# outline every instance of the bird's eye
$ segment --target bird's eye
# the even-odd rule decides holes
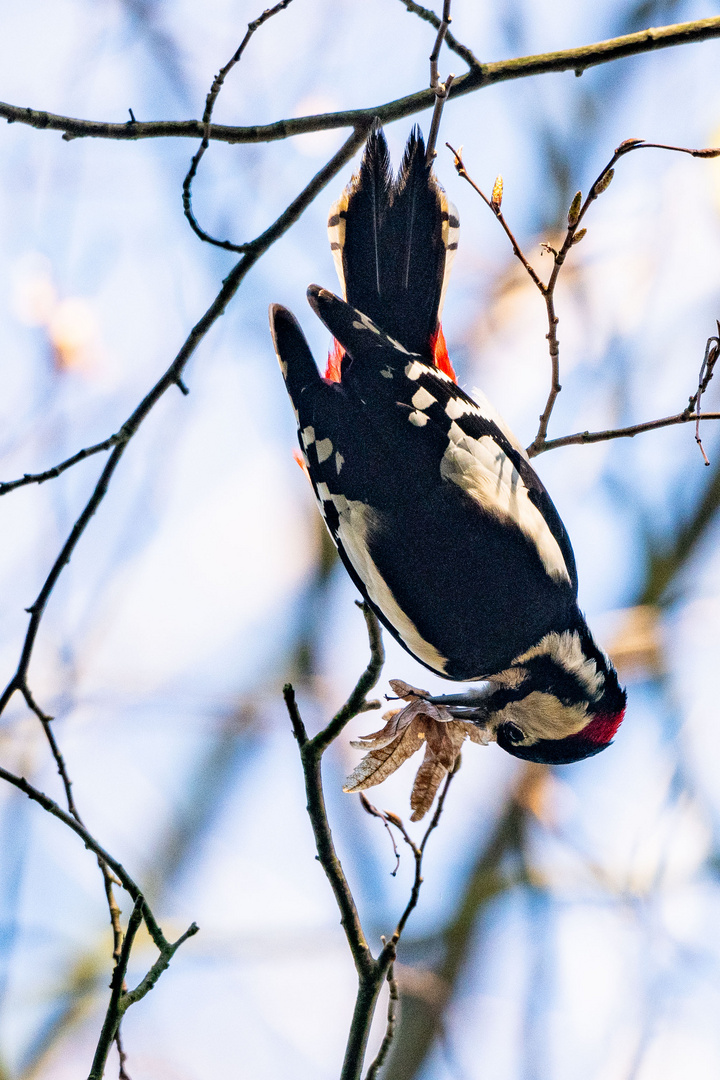
[[[503,732],[506,738],[510,743],[515,744],[522,742],[526,736],[519,726],[511,722],[503,724]]]

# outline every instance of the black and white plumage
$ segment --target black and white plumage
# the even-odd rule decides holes
[[[571,544],[554,505],[516,438],[486,399],[474,400],[455,383],[442,338],[439,316],[458,229],[457,217],[426,163],[421,135],[412,133],[398,178],[393,181],[383,132],[375,131],[369,138],[360,170],[330,214],[329,232],[345,300],[315,285],[308,289],[308,300],[337,342],[326,379],[320,375],[298,323],[289,311],[276,305],[270,309],[274,344],[297,417],[301,450],[320,508],[349,575],[390,632],[416,658],[441,676],[460,681],[489,680],[492,689],[485,700],[485,726],[511,754],[540,762],[569,762],[591,755],[608,745],[622,719],[626,700],[611,664],[595,644],[577,604],[577,576]]]

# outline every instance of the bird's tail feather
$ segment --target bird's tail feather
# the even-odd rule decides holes
[[[327,228],[345,300],[370,318],[411,352],[420,354],[429,362],[434,363],[441,308],[452,259],[457,245],[458,217],[426,161],[423,137],[416,127],[411,133],[397,178],[393,179],[387,144],[382,130],[377,126],[368,138],[360,169],[331,211]]]

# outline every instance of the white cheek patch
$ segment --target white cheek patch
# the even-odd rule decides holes
[[[549,576],[558,581],[570,582],[570,577],[560,548],[543,516],[530,499],[528,491],[511,460],[489,434],[478,439],[467,436],[453,420],[448,435],[450,441],[440,464],[440,471],[443,478],[454,483],[469,495],[485,511],[504,523],[515,525],[532,541]]]
[[[519,726],[527,738],[536,741],[546,739],[563,739],[580,731],[588,724],[587,708],[586,704],[564,705],[552,694],[534,691],[521,700],[509,703],[493,717],[493,726],[512,721]]]
[[[447,661],[434,646],[423,639],[414,623],[401,609],[369,553],[368,542],[373,530],[379,526],[378,513],[361,501],[349,500],[344,496],[331,494],[326,484],[318,484],[318,494],[321,501],[333,504],[339,516],[338,537],[346,554],[365,587],[370,598],[391,624],[412,653],[434,670],[443,674]]]

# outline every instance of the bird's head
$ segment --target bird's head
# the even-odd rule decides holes
[[[500,746],[515,757],[543,764],[567,764],[592,756],[609,746],[624,717],[627,693],[620,687],[616,672],[609,660],[595,645],[585,626],[579,629],[546,635],[539,644],[518,658],[509,669],[492,679],[493,691],[488,699],[488,726]]]

